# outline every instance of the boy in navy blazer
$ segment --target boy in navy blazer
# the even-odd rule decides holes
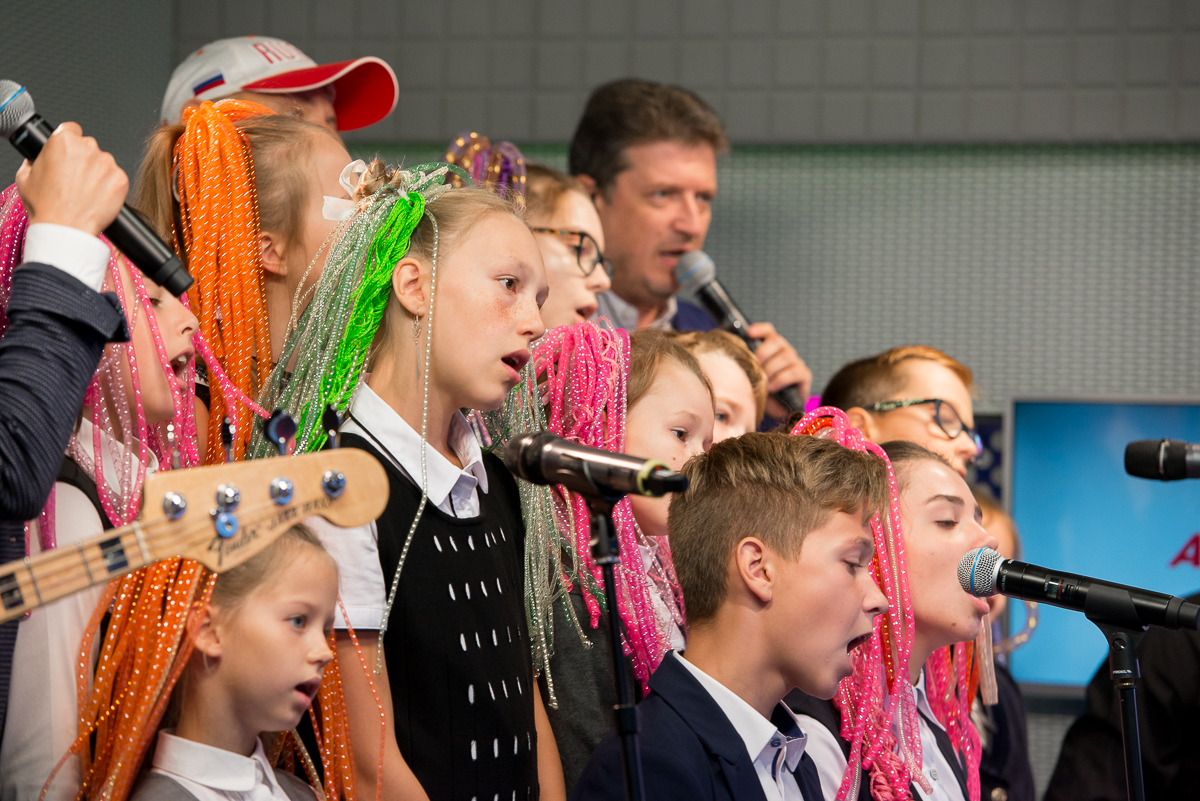
[[[869,640],[874,617],[886,611],[886,599],[873,581],[869,565],[874,549],[869,520],[888,498],[885,466],[878,458],[814,437],[750,433],[718,443],[685,466],[690,488],[672,499],[668,523],[671,547],[690,623],[686,654],[668,653],[650,680],[651,692],[638,706],[645,797],[657,801],[818,801],[822,798],[816,768],[804,752],[806,737],[782,699],[794,688],[828,700],[841,679],[851,674],[850,651]],[[624,798],[619,740],[611,731],[598,747],[570,797],[575,801]]]

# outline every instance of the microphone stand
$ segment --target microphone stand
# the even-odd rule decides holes
[[[1144,781],[1136,693],[1136,685],[1140,672],[1136,649],[1145,634],[1146,627],[1141,624],[1129,593],[1118,588],[1101,585],[1094,585],[1089,588],[1085,604],[1085,614],[1104,634],[1109,644],[1110,674],[1119,698],[1128,801],[1145,801]]]
[[[616,727],[621,743],[623,775],[626,801],[643,801],[645,796],[639,740],[639,722],[626,658],[622,647],[621,626],[615,582],[615,565],[620,562],[619,544],[612,516],[613,505],[624,495],[611,496],[598,491],[581,495],[587,503],[590,523],[592,556],[602,570],[609,621],[609,633],[618,704],[614,707]]]

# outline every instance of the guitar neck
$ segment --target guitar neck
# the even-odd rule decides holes
[[[153,538],[146,532],[143,524],[135,522],[70,546],[64,546],[0,566],[0,623],[16,618],[35,608],[108,581],[149,564],[158,558],[153,547]]]

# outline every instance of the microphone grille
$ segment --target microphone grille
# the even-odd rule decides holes
[[[693,294],[701,287],[716,279],[715,264],[709,256],[702,251],[689,251],[682,254],[678,259],[674,269],[674,274],[684,293]]]
[[[6,139],[10,137],[22,123],[35,113],[35,107],[31,97],[24,87],[12,81],[0,79],[0,136]]]
[[[963,591],[977,597],[986,597],[996,594],[995,583],[999,564],[1004,558],[1001,554],[991,548],[977,548],[964,555],[960,561],[958,568],[958,578]]]

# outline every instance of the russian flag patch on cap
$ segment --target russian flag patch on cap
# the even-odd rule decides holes
[[[193,94],[198,95],[209,90],[225,84],[223,73],[217,73],[216,75],[202,82],[194,87]]]

